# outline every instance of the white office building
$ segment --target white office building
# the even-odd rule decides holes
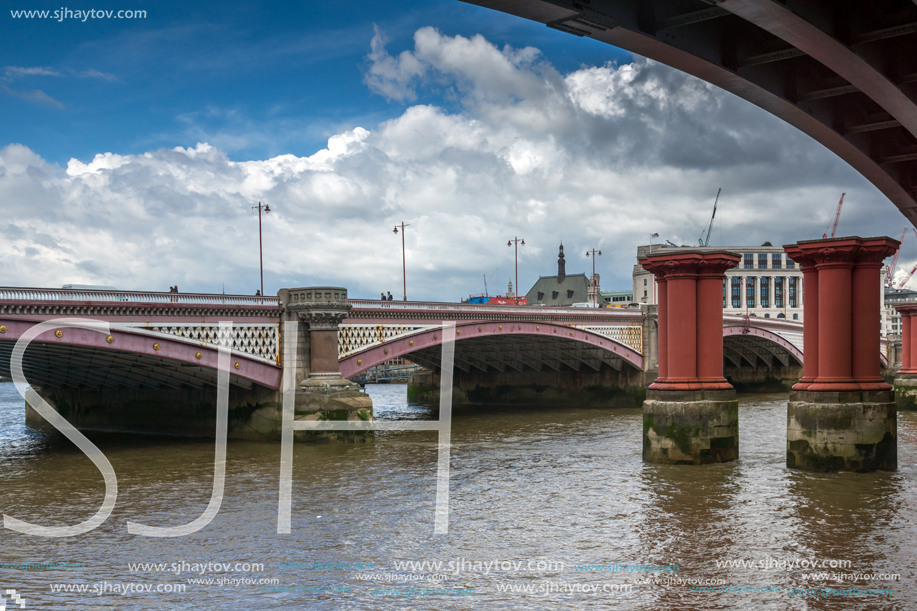
[[[727,246],[723,247],[707,247],[706,250],[725,250],[740,255],[742,259],[737,267],[727,271],[723,293],[724,315],[743,315],[747,313],[751,316],[785,319],[803,322],[803,277],[798,265],[788,257],[781,246],[737,247]],[[633,269],[633,301],[643,304],[657,304],[657,289],[654,277],[638,263]],[[648,256],[653,252],[673,247],[660,245],[638,246],[638,258]]]

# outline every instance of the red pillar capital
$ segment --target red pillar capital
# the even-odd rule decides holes
[[[666,249],[639,260],[642,267],[656,276],[659,289],[659,364],[660,376],[649,388],[659,390],[732,389],[723,376],[722,289],[725,270],[737,266],[740,259],[738,255],[724,251],[692,249]]]

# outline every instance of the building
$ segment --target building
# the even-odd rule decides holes
[[[912,303],[917,302],[917,291],[906,289],[898,289],[891,287],[884,287],[883,334],[887,336],[890,335],[900,335],[902,331],[900,314],[894,308],[894,306],[910,302]]]
[[[600,292],[601,296],[607,305],[624,307],[634,302],[633,295],[633,290],[612,290],[614,291]]]
[[[767,318],[783,318],[803,322],[803,277],[798,265],[788,257],[781,246],[738,247],[728,246],[724,247],[690,247],[711,250],[726,250],[740,255],[742,259],[737,267],[727,271],[724,287],[723,300],[725,314],[757,316]],[[657,294],[654,276],[648,272],[638,263],[633,270],[633,301],[642,304],[657,304]],[[670,246],[654,245],[638,246],[638,258],[663,250],[676,250]]]
[[[558,258],[558,272],[556,276],[540,276],[538,280],[526,295],[526,303],[532,305],[561,306],[569,306],[575,303],[585,303],[590,301],[590,282],[585,273],[566,275],[565,270],[565,261],[563,247],[561,243]]]

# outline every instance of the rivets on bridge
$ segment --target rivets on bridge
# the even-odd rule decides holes
[[[518,325],[518,330],[521,330],[522,329],[521,325]]]
[[[109,335],[106,339],[106,342],[110,344],[114,342],[114,340],[113,336]]]
[[[433,337],[434,340],[437,340],[438,338],[437,334],[434,334]]]
[[[357,366],[362,365],[362,360],[360,359],[358,359],[357,364],[359,365]]]
[[[570,336],[572,337],[574,335],[573,331],[570,331]]]
[[[8,328],[4,325],[0,325],[0,333],[6,333],[7,329]]]
[[[504,328],[502,327],[504,326],[500,325],[498,326],[499,330],[501,330]]]
[[[154,343],[153,346],[154,351],[158,351],[160,348],[160,347],[159,343]]]
[[[555,329],[557,328],[553,329],[553,333],[555,334],[557,333],[557,329]]]
[[[63,335],[63,331],[59,329],[55,331],[55,336],[59,338],[61,338]]]
[[[386,356],[389,352],[390,351],[386,348],[385,350],[384,348],[384,354],[386,354]]]
[[[456,335],[460,335],[461,334],[461,330],[456,330]]]
[[[482,327],[478,326],[480,327],[477,327],[478,332],[481,332],[482,331]]]
[[[540,330],[540,326],[537,326],[536,324],[536,331],[539,331]]]
[[[236,362],[234,366],[237,370],[241,368],[241,364],[238,362]]]
[[[414,341],[412,340],[410,340],[409,343],[410,346],[413,346],[414,345]]]
[[[197,359],[201,359],[202,358],[202,354],[201,352],[197,352],[195,355],[196,360]]]

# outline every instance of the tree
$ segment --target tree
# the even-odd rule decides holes
[[[768,247],[773,246],[771,242],[770,241],[766,241],[760,246],[764,247]]]

